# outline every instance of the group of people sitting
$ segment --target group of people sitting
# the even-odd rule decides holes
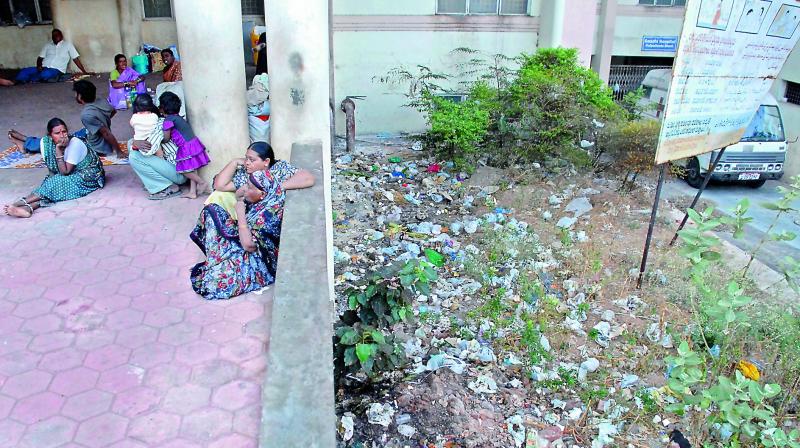
[[[24,151],[41,152],[48,173],[38,188],[4,207],[5,215],[20,218],[30,218],[38,208],[85,196],[105,186],[105,173],[100,155],[111,157],[120,150],[118,140],[111,132],[111,121],[120,102],[118,96],[136,91],[130,123],[135,135],[128,144],[130,165],[154,201],[179,194],[181,184],[190,183],[186,197],[194,198],[205,192],[210,192],[190,237],[205,254],[206,260],[192,267],[190,277],[192,288],[206,299],[224,299],[260,289],[273,283],[275,279],[285,190],[311,187],[314,183],[313,174],[276,159],[270,144],[257,141],[248,147],[243,158],[232,160],[214,178],[213,185],[209,185],[196,171],[209,163],[208,153],[181,112],[182,100],[176,93],[167,90],[159,95],[158,107],[146,90],[143,77],[128,67],[125,55],[117,55],[110,79],[108,100],[98,100],[95,85],[86,80],[75,81],[73,88],[77,102],[82,105],[81,121],[85,128],[71,135],[63,119],[53,118],[47,124],[45,137],[29,137],[12,130],[8,137]],[[179,82],[182,77],[179,63],[168,49],[163,54],[167,68],[164,77],[170,83]]]

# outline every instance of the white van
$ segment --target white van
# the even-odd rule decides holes
[[[783,176],[787,145],[782,118],[775,98],[768,93],[742,137],[739,143],[727,147],[711,178],[720,181],[742,182],[754,188],[760,188],[767,180],[779,179]],[[649,71],[642,83],[644,94],[643,103],[655,105],[645,112],[646,116],[656,119],[663,119],[663,107],[666,102],[671,73],[671,69],[658,69]],[[686,182],[695,189],[700,187],[712,161],[716,158],[718,151],[714,151],[676,162],[686,166]]]

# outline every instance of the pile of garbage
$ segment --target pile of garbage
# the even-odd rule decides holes
[[[620,298],[605,309],[591,309],[587,303],[597,288],[572,278],[559,279],[563,256],[570,256],[569,248],[555,249],[543,243],[528,223],[515,219],[515,210],[499,207],[495,196],[514,185],[481,185],[451,163],[432,160],[408,148],[388,155],[384,145],[361,145],[356,152],[335,155],[332,186],[337,307],[341,316],[348,306],[343,292],[376,270],[391,263],[425,257],[426,249],[442,254],[446,261],[430,294],[417,296],[414,306],[416,324],[396,330],[410,364],[398,378],[406,378],[376,396],[341,393],[338,403],[340,444],[372,442],[363,446],[507,447],[580,447],[627,446],[619,441],[620,434],[665,447],[672,422],[664,416],[653,421],[648,435],[642,424],[628,424],[626,417],[640,409],[668,402],[663,375],[644,379],[626,369],[635,367],[635,358],[647,355],[648,347],[621,340],[635,330],[628,322],[639,318],[647,304],[637,296]],[[585,231],[576,228],[589,221],[593,207],[591,197],[601,192],[593,188],[576,188],[550,195],[540,214],[543,222],[568,234],[577,245],[589,239]],[[561,321],[547,324],[557,329],[562,344],[572,344],[575,359],[553,359],[551,341],[541,326],[525,319],[542,306],[552,308]],[[491,319],[477,311],[486,306],[486,290],[496,295],[498,305],[509,311],[506,320]],[[647,336],[653,343],[670,348],[671,340],[660,322],[649,322]],[[622,351],[630,352],[633,362],[609,362]],[[517,333],[524,333],[526,340],[509,344]],[[486,262],[488,252],[498,252],[497,260]],[[526,287],[532,274],[539,288]],[[539,356],[535,365],[525,358]]]

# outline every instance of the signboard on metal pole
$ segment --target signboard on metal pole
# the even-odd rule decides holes
[[[681,35],[675,60],[655,159],[657,165],[661,165],[651,218],[639,271],[637,286],[641,287],[656,219],[659,200],[664,181],[667,162],[722,149],[715,160],[719,161],[725,148],[740,140],[800,36],[800,0],[688,0]],[[710,168],[692,204],[696,204],[715,167],[716,162]],[[687,221],[685,216],[681,226]]]
[[[725,147],[738,142],[781,69],[800,36],[800,0],[688,0],[683,28],[672,72],[672,77],[656,157],[656,164],[697,155]]]

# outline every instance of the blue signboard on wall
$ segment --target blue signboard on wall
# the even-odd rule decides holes
[[[641,51],[676,52],[679,38],[678,36],[643,36],[642,39]]]

